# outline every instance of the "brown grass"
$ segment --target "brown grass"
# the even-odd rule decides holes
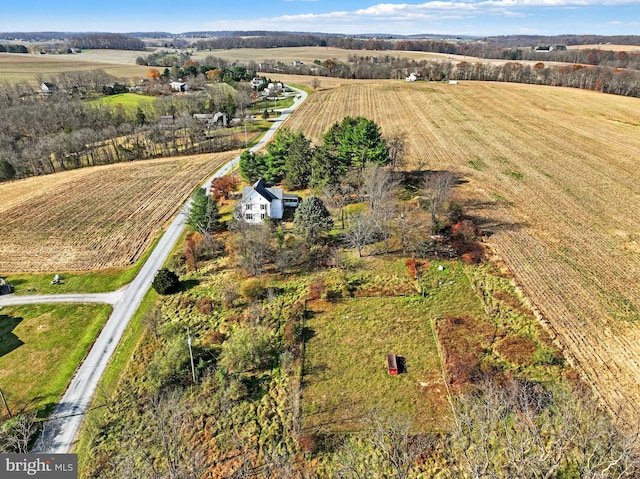
[[[88,168],[1,184],[0,193],[2,236],[0,243],[0,271],[4,272],[79,271],[131,265],[148,248],[166,224],[182,206],[195,187],[203,181],[219,166],[234,156],[237,152],[220,153],[127,163]]]
[[[24,81],[36,86],[35,76],[40,73],[45,79],[49,76],[65,72],[78,71],[89,71],[102,70],[117,77],[135,77],[146,78],[148,67],[135,65],[135,57],[145,53],[139,52],[109,51],[101,51],[97,50],[73,55],[53,55],[0,53],[0,82],[14,83]]]
[[[630,417],[640,398],[640,230],[635,213],[640,210],[640,171],[637,167],[637,146],[640,142],[640,100],[571,89],[511,84],[461,82],[457,85],[389,81],[347,82],[317,93],[287,122],[290,129],[301,130],[317,143],[330,125],[348,115],[363,115],[376,121],[386,135],[407,134],[407,149],[405,157],[411,167],[426,159],[426,167],[435,170],[456,170],[467,182],[457,188],[457,196],[466,200],[466,209],[489,236],[487,242],[504,262],[567,353],[612,410]]]

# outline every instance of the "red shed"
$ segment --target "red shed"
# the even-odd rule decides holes
[[[398,373],[397,359],[395,354],[391,353],[386,355],[386,362],[387,370],[390,375],[397,375]]]

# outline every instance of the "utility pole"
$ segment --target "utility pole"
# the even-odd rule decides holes
[[[188,338],[188,340],[187,340],[189,348],[191,366],[193,381],[195,384],[196,380],[193,355],[192,350],[192,339],[190,335],[190,330],[187,326]]]
[[[12,418],[13,417],[5,397],[1,389],[0,390],[0,396],[6,408],[10,418]]]

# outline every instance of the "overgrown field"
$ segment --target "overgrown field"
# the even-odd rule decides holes
[[[43,305],[4,307],[0,313],[0,383],[12,414],[24,411],[38,411],[49,414],[66,388],[72,376],[110,314],[112,308],[107,305],[85,305]],[[0,418],[7,418],[7,412],[0,404]]]
[[[0,244],[0,272],[49,272],[80,271],[129,266],[138,259],[151,244],[165,225],[181,208],[194,189],[218,167],[233,157],[237,152],[173,158],[87,168],[51,175],[26,179],[0,185],[2,237]]]
[[[640,100],[569,89],[526,85],[461,82],[457,85],[384,81],[343,82],[339,87],[325,89],[312,96],[287,124],[318,142],[329,126],[346,115],[371,117],[387,135],[405,134],[407,167],[457,171],[462,181],[456,192],[487,234],[487,241],[505,263],[562,346],[614,412],[630,418],[640,398],[640,232],[635,213],[640,207],[640,171],[637,167],[637,146],[640,141]]]
[[[448,426],[446,419],[450,414],[438,353],[432,328],[429,302],[421,298],[384,298],[347,299],[336,303],[310,301],[306,333],[309,338],[306,348],[304,367],[303,409],[304,427],[322,431],[359,431],[370,414],[377,409],[389,414],[410,417],[413,421],[415,430],[420,432],[444,430]],[[385,369],[385,358],[387,353],[394,353],[406,362],[406,373],[391,377]]]

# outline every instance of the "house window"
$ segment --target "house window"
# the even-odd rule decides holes
[[[266,214],[262,213],[261,213],[260,217],[261,215],[261,220],[264,220],[265,219],[265,215]]]
[[[253,214],[251,213],[246,213],[245,215],[245,219],[248,220],[252,220],[253,218]]]
[[[252,206],[254,206],[250,203],[246,205],[246,210],[252,210]]]
[[[261,204],[260,206],[260,210],[266,210],[266,206],[265,204]]]

